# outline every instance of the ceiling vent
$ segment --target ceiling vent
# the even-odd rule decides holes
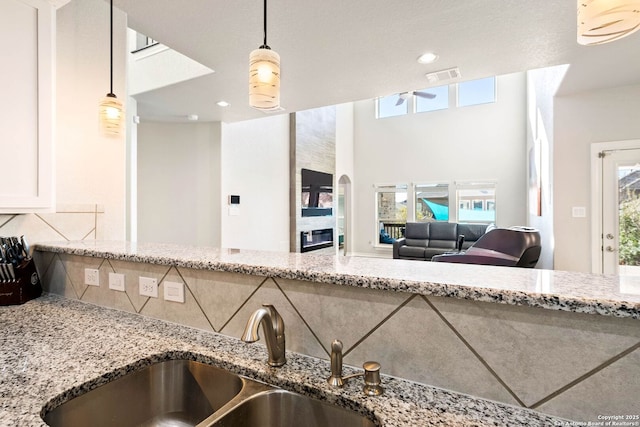
[[[427,73],[426,76],[430,83],[435,83],[459,78],[461,75],[458,67],[448,69],[439,71],[431,73]]]

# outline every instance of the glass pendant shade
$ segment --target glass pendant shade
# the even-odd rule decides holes
[[[124,113],[123,106],[121,102],[116,97],[116,96],[110,93],[102,99],[99,105],[99,119],[102,132],[107,135],[116,136],[120,135]]]
[[[280,108],[280,57],[275,51],[265,48],[260,48],[252,51],[250,55],[249,90],[249,102],[251,107],[261,110],[275,110]]]
[[[640,0],[577,0],[577,40],[580,45],[595,45],[610,42],[624,37],[640,29]]]

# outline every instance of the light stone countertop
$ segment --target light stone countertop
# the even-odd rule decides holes
[[[34,244],[35,250],[164,265],[231,272],[279,278],[303,280],[341,285],[456,298],[537,307],[548,309],[640,319],[640,276],[626,278],[573,272],[399,260],[376,258],[336,256],[199,247],[171,244],[141,244],[119,241],[73,241]]]
[[[394,378],[383,376],[384,396],[367,397],[362,394],[360,381],[351,381],[342,389],[331,388],[326,382],[330,362],[287,351],[287,364],[279,369],[266,366],[266,350],[262,344],[246,345],[237,339],[116,310],[100,307],[50,294],[46,294],[23,305],[0,307],[0,426],[45,426],[40,416],[43,408],[50,409],[86,391],[155,362],[173,359],[190,359],[214,365],[236,373],[323,400],[340,404],[375,416],[385,427],[406,426],[445,426],[454,427],[477,426],[541,426],[568,425],[557,419],[536,412]],[[353,373],[353,369],[345,368],[345,374]]]

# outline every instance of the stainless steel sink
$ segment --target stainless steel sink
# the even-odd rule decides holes
[[[59,427],[90,426],[94,427],[107,426],[129,427],[138,426],[195,426],[219,409],[240,392],[243,386],[243,381],[239,376],[218,368],[197,362],[184,360],[173,360],[155,364],[108,383],[73,399],[56,408],[43,417],[48,426]]]
[[[352,411],[298,394],[279,389],[259,393],[245,400],[237,406],[219,418],[209,427],[296,427],[300,426],[311,427],[376,427],[374,423],[364,416]]]
[[[209,365],[187,360],[173,360],[158,363],[133,372],[72,399],[55,408],[43,416],[45,422],[52,427],[183,427],[187,426],[210,427],[287,427],[291,426],[320,427],[376,427],[375,423],[359,413],[249,379]]]

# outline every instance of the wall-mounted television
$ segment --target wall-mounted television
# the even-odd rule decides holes
[[[333,213],[333,175],[327,173],[305,169],[301,169],[301,179],[302,187],[301,191],[302,213],[302,217],[317,216],[331,216]]]

